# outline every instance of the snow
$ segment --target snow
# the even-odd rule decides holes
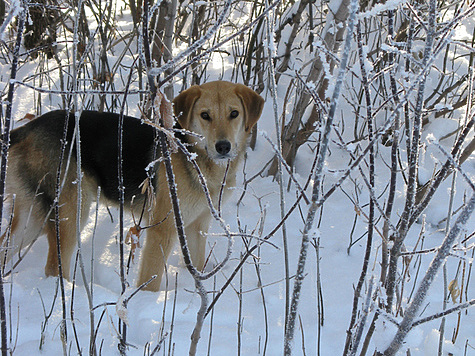
[[[127,280],[130,285],[122,296],[119,276],[118,211],[111,209],[112,219],[104,205],[99,209],[97,227],[93,205],[88,223],[82,234],[82,251],[87,276],[93,276],[93,298],[97,345],[104,355],[118,355],[118,317],[127,322],[128,355],[143,355],[148,344],[152,350],[159,342],[166,351],[171,347],[178,356],[187,354],[200,303],[193,281],[182,261],[180,249],[177,245],[168,262],[167,277],[163,279],[160,293],[139,292],[124,305],[123,301],[134,292],[138,263],[132,264]],[[316,355],[319,347],[321,355],[341,355],[351,314],[353,294],[361,269],[365,247],[366,219],[356,211],[369,202],[368,194],[361,191],[362,181],[355,171],[324,205],[309,236],[319,240],[319,249],[309,246],[294,343],[294,354]],[[283,348],[285,293],[283,245],[282,234],[279,230],[270,240],[271,244],[263,242],[245,264],[206,319],[197,351],[197,355],[206,355],[210,344],[210,355],[240,354],[248,355],[281,355]],[[43,268],[47,253],[47,243],[44,237],[38,240],[12,275],[6,278],[7,313],[10,337],[16,355],[55,355],[63,353],[58,329],[62,319],[56,279],[44,277]],[[238,202],[243,191],[244,173],[240,172],[233,196],[223,207],[223,218],[233,232],[243,229],[249,234],[263,222],[265,237],[280,221],[280,203],[279,188],[273,177],[259,177],[250,182],[240,206]],[[412,229],[405,244],[408,251],[439,246],[445,234],[440,229],[447,214],[450,183],[449,178],[439,190],[425,214],[427,225],[423,234],[421,224]],[[74,325],[80,347],[85,355],[89,347],[90,327],[88,302],[81,275],[77,273],[75,284],[65,281],[68,316],[67,329],[72,355],[77,353],[70,310],[74,310]],[[447,316],[444,350],[455,355],[464,355],[466,341],[473,343],[475,324],[472,308],[462,313],[457,343],[451,344],[452,334],[459,322],[457,314]],[[416,356],[437,354],[440,319],[419,326],[409,333],[405,346]],[[295,275],[302,235],[303,221],[309,207],[302,202],[286,222],[291,276]],[[332,142],[325,169],[324,193],[340,176],[340,170],[348,168],[349,155],[346,149],[357,153],[359,144],[351,143],[342,148]],[[231,259],[220,274],[204,283],[211,300],[233,271],[246,249],[243,239],[235,236]],[[271,145],[260,136],[255,151],[249,150],[245,168],[245,178],[253,177],[273,155]],[[382,349],[390,343],[397,327],[380,315],[369,350]],[[303,145],[295,161],[295,177],[304,187],[314,155],[314,146]],[[227,242],[218,223],[214,222],[210,231],[208,251],[213,247],[212,264],[221,261],[226,254]],[[31,90],[19,85],[14,100],[14,117],[18,119],[35,111]],[[442,274],[439,273],[424,306],[423,317],[440,311],[444,295]],[[457,122],[449,118],[431,119],[427,131],[435,141],[458,128]],[[418,170],[421,183],[430,180],[434,166],[445,160],[438,150],[430,148],[426,153],[425,166]],[[410,260],[412,279],[404,287],[410,290],[428,266],[431,256],[425,258],[414,257]],[[268,96],[259,127],[275,140],[272,99]],[[378,281],[381,242],[376,236],[367,283],[373,275]],[[460,273],[463,266],[468,274],[469,265],[461,266],[459,258],[447,258],[449,280]],[[324,319],[318,346],[318,282],[319,277],[322,288]],[[403,183],[399,180],[393,216],[402,213],[405,193]],[[402,5],[405,1],[395,0],[374,7],[372,11],[361,15],[366,17]],[[456,185],[455,206],[460,207],[468,194],[467,185],[460,180]],[[354,109],[341,99],[336,118],[348,122]],[[388,171],[382,163],[377,169],[377,183],[381,193],[389,179]],[[213,65],[208,80],[219,79],[223,58],[213,53]],[[59,107],[60,98],[50,96],[43,104],[43,111]],[[22,79],[35,71],[35,63],[29,63],[22,67],[17,78]],[[472,154],[464,166],[472,180],[475,176],[475,158]],[[285,190],[286,209],[295,201],[296,189],[292,183],[290,191]],[[130,96],[128,115],[139,116],[136,96]],[[9,66],[2,63],[0,70],[2,85],[8,83]],[[278,85],[279,108],[283,105],[286,83]],[[390,149],[380,146],[378,154],[389,162]],[[466,227],[467,236],[475,230],[475,220],[472,216]],[[466,292],[469,300],[475,297],[473,287],[468,284]],[[133,224],[132,219],[127,217],[124,235]],[[448,108],[444,103],[434,107],[439,111]],[[367,285],[363,289],[360,304],[365,300]],[[225,63],[225,71],[230,72],[233,64]],[[306,192],[310,197],[312,189],[312,180]],[[331,1],[331,7],[338,7],[338,1]],[[284,183],[290,180],[284,172]],[[177,82],[175,93],[181,88]],[[1,226],[8,225],[5,218]],[[468,347],[467,355],[474,351]],[[450,148],[452,142],[444,142]]]
[[[393,10],[407,2],[407,0],[390,0],[380,4],[374,4],[376,5],[372,6],[370,10],[362,12],[358,15],[359,19],[364,19],[370,17],[375,16],[385,11],[392,10]]]
[[[129,350],[129,355],[142,355],[144,344],[151,343],[152,349],[162,337],[161,328],[168,332],[163,345],[168,345],[168,337],[173,336],[175,355],[186,355],[200,299],[193,293],[194,283],[184,267],[177,247],[169,260],[168,275],[168,293],[164,292],[165,282],[160,293],[140,292],[130,300],[126,309],[113,306],[99,307],[95,312],[96,324],[103,312],[105,313],[97,336],[98,344],[103,340],[103,355],[117,355],[117,315],[128,321],[128,342],[136,347]],[[311,233],[320,235],[320,270],[322,282],[325,318],[322,334],[321,355],[341,354],[351,307],[353,287],[357,280],[362,261],[363,244],[354,245],[350,254],[346,253],[348,238],[354,216],[353,207],[341,192],[331,198],[323,212],[322,226]],[[47,249],[45,239],[39,239],[7,284],[7,295],[12,309],[10,313],[16,342],[16,355],[37,354],[41,334],[41,324],[44,320],[42,299],[48,311],[56,299],[51,317],[45,327],[45,336],[42,354],[59,354],[61,350],[58,328],[61,318],[59,298],[54,298],[56,282],[55,278],[45,278],[42,269]],[[271,241],[280,249],[264,244],[260,248],[259,259],[267,319],[267,330],[263,304],[254,265],[250,263],[243,267],[242,289],[249,292],[242,295],[241,351],[243,355],[261,355],[267,338],[267,355],[282,354],[285,291],[282,279],[283,271],[282,243],[279,232]],[[121,301],[118,271],[117,219],[111,222],[106,211],[102,207],[94,244],[94,305]],[[215,307],[212,323],[212,354],[236,354],[238,327],[238,297],[235,291],[241,289],[238,276]],[[267,205],[266,232],[280,220],[278,186],[269,177],[252,181],[240,210],[240,223],[250,228],[256,225],[261,214],[257,202],[259,198]],[[317,313],[316,306],[316,254],[310,247],[299,312],[304,329],[296,331],[295,354],[299,354],[301,333],[305,333],[305,349],[308,355],[316,354]],[[89,333],[88,306],[82,282],[78,275],[74,299],[74,310],[76,330],[82,348],[88,348]],[[294,274],[300,244],[302,223],[298,213],[294,213],[287,224],[291,270]],[[432,328],[437,328],[438,322],[430,322],[431,328],[417,328],[407,340],[413,355],[429,355],[427,345],[434,338]],[[269,148],[265,140],[259,140],[257,151],[250,151],[247,163],[247,175],[251,176],[260,169]],[[238,261],[239,251],[244,251],[241,239],[236,238],[232,260],[216,280],[217,289],[225,281]],[[88,262],[92,253],[92,235],[95,221],[91,218],[83,234],[83,259]],[[236,203],[240,193],[238,188],[230,202],[225,205],[224,218],[236,232]],[[198,348],[198,355],[206,354],[211,320],[207,318]],[[216,244],[214,253],[220,261],[227,245],[222,237],[211,236],[210,245]],[[271,103],[267,102],[262,123],[270,132],[272,112]],[[384,330],[393,326],[386,323],[386,327],[378,328],[374,343],[378,344],[392,333]],[[175,292],[177,298],[173,335],[170,329]],[[297,164],[300,176],[306,176],[304,161],[303,154]],[[137,265],[133,265],[128,280],[132,288],[137,271]],[[73,285],[67,281],[66,288],[69,309]],[[358,235],[364,231],[365,225],[360,220],[357,224]],[[294,194],[290,191],[285,197],[287,202],[293,202]],[[214,290],[214,281],[206,281],[207,290]],[[456,316],[449,316],[448,325],[456,324]],[[473,328],[466,324],[461,330],[470,333]],[[71,341],[73,336],[71,326],[68,322],[68,334]],[[461,345],[453,347],[455,354],[462,351]],[[465,317],[465,323],[473,324],[473,318]],[[178,286],[174,285],[175,274],[178,274]],[[432,240],[441,233],[432,232]],[[211,232],[220,231],[215,225]],[[469,231],[473,231],[473,219]]]

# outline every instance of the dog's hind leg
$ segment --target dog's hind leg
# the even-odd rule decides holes
[[[19,225],[19,218],[17,217],[18,209],[14,209],[14,213],[12,214],[11,223],[0,237],[0,267],[4,267],[7,262],[11,259],[12,253],[12,249],[13,249],[11,241],[12,237],[17,230]]]
[[[48,239],[49,247],[47,260],[45,268],[45,272],[46,276],[59,276],[58,241],[59,243],[59,249],[61,256],[62,273],[64,278],[70,280],[70,271],[71,261],[73,254],[76,249],[77,239],[77,193],[75,185],[69,184],[69,189],[64,189],[61,195],[66,198],[60,199],[59,218],[59,224],[55,223],[54,210],[47,224],[45,230]],[[82,199],[80,228],[81,232],[87,220],[90,206],[92,201],[86,185],[83,190]],[[58,239],[57,226],[59,227],[59,242]]]
[[[19,194],[14,198],[9,198],[11,204],[14,204],[13,214],[9,225],[0,237],[0,243],[1,257],[0,266],[4,267],[7,262],[11,261],[14,256],[22,249],[31,245],[35,242],[36,238],[42,234],[42,226],[40,217],[34,213],[37,206],[28,196],[24,195],[19,190]],[[24,256],[19,256],[20,259]]]
[[[71,224],[59,223],[59,242],[57,236],[56,227],[54,222],[49,222],[46,228],[46,231],[49,247],[45,271],[46,276],[59,276],[58,243],[61,256],[61,264],[63,277],[69,280],[70,276],[70,265],[72,254],[76,245],[76,238],[75,233],[76,229],[71,229]]]

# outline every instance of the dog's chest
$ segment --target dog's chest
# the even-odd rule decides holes
[[[189,221],[193,220],[205,211],[209,211],[209,199],[216,210],[230,195],[235,184],[235,170],[215,165],[198,164],[200,171],[199,173],[189,162],[182,162],[186,165],[178,164],[174,164],[178,195],[182,212],[185,219]]]

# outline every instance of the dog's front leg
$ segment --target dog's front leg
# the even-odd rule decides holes
[[[207,234],[211,218],[209,211],[206,211],[185,228],[186,235],[187,239],[187,243],[188,247],[194,267],[200,271],[202,271],[205,266],[206,258],[206,244]]]
[[[174,223],[173,215],[169,215],[164,221],[157,225],[149,227],[146,231],[147,231],[146,241],[142,250],[141,264],[137,282],[137,287],[149,281],[154,276],[156,276],[143,290],[155,291],[159,291],[162,277],[168,257],[174,245],[176,238],[176,229]]]

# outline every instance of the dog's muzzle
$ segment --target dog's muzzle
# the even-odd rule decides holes
[[[216,152],[219,154],[220,158],[228,158],[229,154],[231,150],[231,143],[227,140],[219,140],[221,141],[217,141],[215,145]]]

